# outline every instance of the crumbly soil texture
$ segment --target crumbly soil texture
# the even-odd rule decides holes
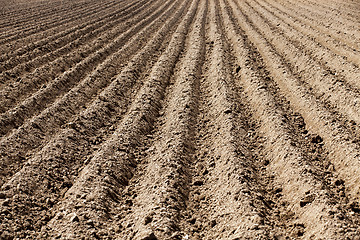
[[[0,0],[0,239],[66,239],[183,240],[218,239],[231,240],[254,239],[360,239],[360,2],[355,0],[56,0]]]

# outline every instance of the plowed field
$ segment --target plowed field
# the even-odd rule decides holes
[[[0,3],[0,239],[134,239],[139,240],[184,239],[360,239],[360,2],[356,0],[82,0],[47,0],[37,1],[11,0]]]

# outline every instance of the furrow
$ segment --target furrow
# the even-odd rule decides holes
[[[280,76],[287,73],[276,58],[274,53],[260,35],[255,31],[236,4],[232,2],[228,2],[236,18],[233,23],[234,29],[227,29],[227,34],[233,45],[240,68],[240,83],[249,97],[248,98],[255,115],[255,119],[260,119],[260,130],[265,135],[264,150],[265,156],[268,160],[266,171],[274,174],[274,183],[280,184],[280,191],[283,196],[279,199],[287,205],[284,212],[279,217],[284,221],[285,231],[282,235],[296,237],[337,239],[345,236],[352,238],[358,234],[358,230],[351,217],[351,210],[346,208],[346,199],[342,202],[337,201],[337,196],[319,176],[324,175],[325,169],[315,167],[307,152],[302,150],[306,147],[296,142],[299,135],[294,132],[291,122],[286,118],[292,112],[284,112],[282,105],[286,105],[286,99],[279,103],[272,95],[270,87],[272,80],[276,91],[276,84],[279,84],[281,93],[283,85],[279,83]],[[272,76],[267,76],[266,71],[263,76],[259,76],[248,63],[255,60],[260,62],[263,57],[265,66]],[[253,46],[251,51],[249,40],[255,45],[261,54],[249,59],[256,51]],[[292,108],[298,110],[307,122],[306,113],[297,107]],[[239,26],[246,31],[234,34]],[[293,77],[287,74],[286,83]],[[337,212],[342,217],[334,216],[335,208]],[[294,98],[289,98],[291,108]],[[287,91],[283,94],[288,98]],[[264,69],[261,65],[257,69]],[[340,208],[337,204],[343,204]],[[280,65],[274,67],[275,63]],[[245,38],[245,33],[249,38]],[[309,131],[314,130],[310,127]]]
[[[2,28],[7,27],[11,27],[15,28],[22,23],[28,24],[37,19],[41,21],[43,17],[44,20],[55,13],[59,14],[60,13],[67,11],[70,9],[74,10],[74,8],[80,8],[85,6],[83,5],[88,5],[92,3],[89,1],[80,3],[78,2],[71,2],[69,1],[65,4],[61,4],[58,2],[51,2],[54,4],[47,4],[47,8],[42,10],[38,8],[36,9],[27,6],[25,11],[17,11],[18,15],[11,14],[8,12],[0,17],[4,19],[6,18],[0,26]],[[57,6],[54,5],[57,4]]]
[[[304,17],[315,23],[334,30],[337,31],[336,35],[340,34],[339,35],[348,39],[352,37],[352,41],[357,41],[355,37],[359,38],[360,34],[357,30],[360,26],[352,21],[345,20],[338,16],[333,16],[317,9],[312,6],[307,6],[303,4],[299,1],[297,5],[297,9],[293,10],[301,12]],[[286,6],[284,1],[284,7],[291,8],[291,3],[287,0]]]
[[[2,10],[1,15],[1,20],[5,22],[6,17],[17,17],[22,15],[25,16],[30,12],[35,11],[47,11],[52,8],[56,8],[60,5],[60,1],[52,1],[51,3],[45,4],[41,4],[36,3],[26,4],[27,3],[19,4],[14,3],[7,5],[3,5],[1,9]]]
[[[17,200],[11,203],[15,205],[9,207],[13,209],[8,215],[6,219],[13,219],[12,216],[16,215],[21,205],[21,211],[25,211],[32,216],[32,223],[35,233],[38,234],[42,225],[46,224],[54,216],[56,212],[51,213],[51,209],[63,196],[66,191],[71,185],[78,173],[91,156],[92,152],[96,151],[102,141],[114,132],[116,126],[126,111],[129,104],[135,96],[139,88],[142,83],[142,79],[148,76],[148,72],[158,55],[160,50],[169,40],[169,33],[173,33],[174,27],[188,7],[188,2],[184,2],[176,14],[166,22],[162,28],[149,42],[129,63],[117,77],[100,95],[99,99],[95,100],[89,107],[78,115],[67,127],[63,129],[43,148],[30,159],[27,161],[26,165],[2,187],[7,190],[2,192],[7,196]],[[27,206],[26,202],[36,194],[41,194],[43,198],[36,200],[36,204],[44,207],[48,209],[47,214],[38,213],[37,209],[32,206]],[[8,224],[14,230],[26,222],[27,217],[25,216],[15,224],[10,221],[2,224]],[[47,233],[47,229],[41,231],[43,238],[50,237]],[[40,182],[45,184],[45,188],[39,186]]]
[[[343,7],[342,11],[343,10],[349,9],[352,10],[358,6],[356,1],[351,2],[347,1],[340,1],[336,0],[333,0],[329,1],[329,4],[335,6],[336,6],[341,3]]]
[[[273,11],[273,12],[267,7],[263,5],[258,2],[261,7],[258,8],[258,12],[260,11],[263,15],[265,17],[270,20],[275,31],[283,31],[280,33],[288,38],[286,39],[291,39],[292,44],[296,45],[299,50],[309,55],[323,66],[321,67],[325,69],[329,72],[323,74],[328,75],[333,75],[337,76],[339,75],[345,78],[346,82],[347,82],[357,88],[360,88],[360,85],[354,76],[359,74],[360,69],[347,61],[347,60],[328,49],[322,46],[317,44],[309,37],[303,34],[291,26],[291,22],[290,22],[285,18],[283,18]],[[276,23],[277,27],[274,27]],[[253,5],[258,5],[256,4],[250,4]]]
[[[33,31],[28,31],[23,34],[18,34],[12,37],[5,39],[0,40],[0,53],[3,55],[9,52],[14,51],[22,46],[26,44],[30,44],[34,42],[38,41],[44,38],[44,36],[55,35],[67,29],[78,25],[80,21],[89,21],[102,15],[101,12],[109,10],[106,6],[89,12],[85,14],[74,13],[74,18],[77,18],[73,21],[71,20],[72,18],[65,19],[64,21],[59,21],[50,28],[46,30],[42,31],[40,30],[44,28],[40,25],[42,24],[38,24]],[[112,7],[116,10],[116,5]]]
[[[339,17],[343,17],[347,19],[348,21],[357,22],[358,22],[358,18],[355,17],[353,13],[355,13],[350,9],[345,9],[348,11],[346,11],[343,9],[342,9],[338,7],[343,5],[343,3],[329,4],[329,2],[326,2],[326,4],[321,3],[323,2],[316,1],[318,2],[310,1],[304,1],[309,5],[316,8],[321,9],[326,12],[337,13],[336,16]]]
[[[45,19],[49,17],[49,15],[54,14],[54,12],[63,10],[67,11],[72,8],[78,8],[83,7],[84,4],[79,5],[79,3],[74,3],[67,7],[68,8],[51,6],[50,7],[48,12],[42,12],[39,10],[34,10],[36,11],[35,15],[31,10],[32,9],[27,9],[30,11],[20,13],[15,16],[10,15],[6,16],[6,22],[5,19],[4,21],[6,13],[1,16],[2,24],[0,24],[0,30],[1,28],[3,34],[6,34],[4,30],[6,30],[9,28],[15,29],[19,27],[18,23],[23,23],[24,26],[21,26],[24,28],[29,25],[33,23],[33,18],[37,18],[41,21],[43,17]]]
[[[31,26],[36,24],[40,22],[42,23],[46,23],[50,21],[54,23],[57,17],[59,20],[70,14],[92,7],[92,9],[106,6],[107,7],[111,7],[117,4],[117,2],[112,0],[107,0],[101,3],[94,1],[95,2],[90,1],[82,2],[83,3],[78,2],[65,4],[61,4],[59,8],[51,8],[51,10],[47,12],[40,12],[36,10],[34,15],[34,12],[29,12],[29,17],[24,16],[18,19],[10,18],[9,19],[7,28],[11,28],[13,32],[20,30],[25,30]]]
[[[54,219],[52,219],[48,225],[50,231],[57,235],[59,231],[68,236],[75,236],[79,234],[78,229],[83,228],[85,232],[81,232],[81,235],[96,237],[103,232],[107,233],[115,231],[118,235],[122,230],[122,226],[114,223],[118,220],[118,211],[123,207],[118,202],[119,195],[133,173],[136,162],[133,158],[142,154],[142,146],[148,135],[153,127],[153,123],[158,115],[160,108],[171,73],[182,47],[186,32],[194,11],[194,4],[191,9],[183,19],[172,38],[168,47],[153,68],[145,83],[140,90],[112,136],[104,143],[99,151],[95,153],[87,165],[81,172],[79,176],[66,194],[63,200],[56,206],[57,213]],[[70,212],[77,214],[84,221],[76,224],[68,220]],[[82,198],[76,196],[80,194]],[[101,172],[99,176],[99,168]]]
[[[95,6],[90,6],[84,7],[77,9],[80,11],[70,11],[69,13],[61,15],[57,18],[52,17],[49,23],[45,22],[37,22],[32,26],[26,29],[21,29],[17,32],[10,32],[8,36],[4,36],[4,38],[0,39],[0,44],[5,44],[17,40],[27,37],[34,34],[43,33],[57,27],[70,23],[74,23],[81,18],[90,17],[95,14],[99,11],[107,9],[110,5],[110,7],[116,3],[112,2],[109,6],[107,4],[95,3]]]
[[[77,2],[67,0],[61,1],[56,0],[54,1],[48,1],[44,0],[44,1],[26,1],[21,3],[19,2],[13,2],[7,6],[3,6],[4,8],[2,14],[3,17],[11,16],[15,17],[16,16],[20,16],[24,15],[29,14],[36,11],[49,11],[50,8],[65,7],[61,5],[63,4],[71,4],[69,3],[76,4],[80,4],[84,2],[91,2],[89,1],[80,1],[80,3],[75,3]]]
[[[351,136],[348,129],[341,125],[337,119],[333,117],[331,113],[324,108],[314,97],[306,91],[292,74],[290,70],[281,62],[281,58],[270,49],[261,38],[257,39],[252,39],[261,51],[265,61],[271,70],[272,74],[276,80],[281,89],[290,101],[294,109],[297,109],[303,116],[308,127],[315,132],[324,137],[326,146],[330,150],[331,156],[330,156],[336,170],[346,183],[347,189],[352,198],[356,198],[359,193],[357,173],[358,166],[359,150],[359,146],[358,145]]]
[[[104,62],[90,75],[83,80],[75,87],[52,105],[37,116],[29,120],[22,126],[18,129],[14,130],[8,137],[3,137],[0,143],[0,149],[2,161],[0,163],[2,167],[1,178],[2,182],[14,173],[26,160],[26,156],[30,155],[45,143],[51,136],[57,132],[60,127],[65,125],[71,121],[71,117],[78,113],[96,94],[101,89],[107,86],[110,82],[112,77],[116,75],[124,62],[133,54],[137,52],[146,41],[147,37],[151,37],[160,26],[165,19],[170,16],[175,9],[171,8],[162,15],[158,17],[154,23],[146,27],[146,29],[137,33],[135,37],[125,45],[123,50],[118,52]],[[176,3],[169,2],[172,7]]]
[[[9,74],[15,75],[24,71],[28,72],[40,65],[36,62],[43,63],[54,59],[47,57],[49,55],[54,55],[58,52],[64,54],[70,51],[71,47],[74,49],[82,42],[88,41],[93,38],[94,38],[100,33],[107,29],[110,29],[128,18],[125,17],[130,14],[134,15],[142,9],[137,6],[144,3],[140,1],[136,2],[129,4],[117,11],[92,21],[76,26],[58,34],[46,38],[21,48],[7,55],[2,58],[3,64],[0,68],[0,72],[7,71],[15,67],[19,68],[16,71],[12,70]],[[45,54],[46,58],[40,58],[40,56],[44,56]]]
[[[8,23],[5,27],[5,29],[2,29],[2,34],[0,35],[0,39],[2,39],[10,36],[17,32],[26,31],[27,28],[32,27],[39,23],[45,23],[49,21],[55,22],[57,20],[61,19],[61,17],[65,17],[69,16],[74,12],[81,10],[85,7],[97,7],[100,5],[97,3],[93,4],[90,2],[89,2],[81,4],[77,3],[71,5],[66,9],[53,9],[49,14],[45,14],[37,15],[32,14],[32,17],[36,19],[37,21],[32,20],[31,18],[27,20],[24,16],[18,21],[14,19],[9,18]],[[20,23],[20,25],[18,24],[16,23]]]
[[[9,110],[0,116],[0,134],[5,135],[15,128],[17,128],[23,124],[25,120],[39,113],[63,94],[70,90],[76,84],[88,76],[93,72],[99,71],[101,69],[96,69],[99,65],[102,62],[109,58],[113,54],[142,29],[145,28],[149,31],[150,27],[154,25],[154,20],[166,11],[170,11],[169,8],[170,2],[167,2],[149,16],[137,23],[106,46],[105,46],[81,61],[72,68],[69,69],[32,95],[20,102],[16,107]]]
[[[69,44],[70,46],[64,49],[50,53],[46,56],[53,58],[57,58],[55,60],[35,69],[35,71],[21,78],[16,78],[16,76],[12,76],[6,80],[3,87],[0,91],[0,113],[3,113],[15,106],[28,97],[41,87],[46,87],[47,84],[51,83],[51,80],[67,71],[71,71],[71,67],[75,66],[83,61],[87,57],[91,57],[91,53],[93,55],[107,44],[111,44],[114,39],[125,32],[130,26],[135,24],[146,17],[146,13],[142,12],[135,16],[128,17],[130,19],[112,29],[102,30],[107,32],[102,34],[101,39],[95,39],[91,42],[86,42],[86,45],[76,51],[76,44],[73,42]],[[69,49],[67,50],[72,51],[64,56],[58,56],[60,51]],[[159,7],[159,3],[152,6],[147,6],[147,9],[154,10]],[[95,32],[89,32],[88,36],[95,37]],[[86,36],[81,37],[83,38],[77,39],[81,42],[85,41]],[[29,63],[25,63],[25,67],[29,67]],[[44,59],[40,59],[40,61],[44,61]]]
[[[290,41],[284,37],[285,33],[278,31],[274,24],[269,23],[267,19],[260,15],[252,9],[245,6],[243,7],[249,12],[248,17],[254,24],[254,29],[257,29],[268,42],[277,50],[279,54],[283,56],[290,65],[293,73],[298,75],[302,80],[305,86],[315,92],[318,97],[319,95],[324,103],[329,102],[338,109],[339,112],[343,114],[349,119],[359,123],[360,119],[360,115],[357,104],[360,100],[358,96],[360,95],[359,90],[346,85],[346,82],[341,82],[341,79],[337,78],[335,70],[327,69],[322,66],[318,61],[314,60],[304,52],[310,53],[311,49],[303,50],[304,47],[295,45]],[[350,79],[356,80],[356,76],[360,74],[358,70],[353,72],[348,72]],[[326,62],[325,54],[321,54]],[[299,39],[295,34],[294,40]],[[331,61],[331,57],[329,57],[329,61]]]
[[[208,18],[209,22],[207,36],[207,56],[200,86],[200,100],[197,135],[197,145],[192,166],[192,184],[190,191],[187,210],[184,214],[184,227],[190,239],[269,239],[271,226],[267,218],[268,207],[264,203],[263,188],[258,181],[259,176],[254,164],[254,156],[252,156],[251,147],[246,140],[252,128],[249,124],[248,115],[245,111],[244,99],[236,87],[231,74],[230,58],[227,54],[228,49],[223,36],[219,29],[219,9],[215,9],[215,2],[211,1],[209,14]]]
[[[79,22],[68,24],[61,25],[52,32],[54,34],[49,34],[48,37],[43,37],[47,34],[38,34],[40,39],[36,39],[36,36],[28,36],[29,40],[25,39],[21,39],[21,44],[19,43],[20,46],[17,46],[16,42],[13,42],[11,48],[6,49],[4,45],[4,56],[0,56],[0,60],[3,61],[10,57],[26,53],[26,52],[35,48],[50,41],[55,41],[68,34],[73,32],[78,29],[86,27],[86,25],[90,25],[95,22],[94,18],[98,18],[99,21],[103,19],[109,18],[113,16],[117,13],[124,7],[133,5],[130,2],[128,5],[122,4],[115,5],[111,8],[107,9],[98,9],[101,11],[95,13],[90,19],[86,18]],[[13,51],[9,53],[5,51],[10,49]]]
[[[28,32],[35,31],[37,30],[41,32],[41,29],[44,29],[48,23],[56,23],[57,21],[61,21],[65,19],[71,19],[77,13],[81,14],[84,10],[82,9],[85,9],[92,10],[97,7],[99,7],[99,4],[93,4],[89,3],[84,6],[75,7],[75,9],[73,9],[62,14],[57,14],[56,12],[50,15],[48,19],[43,19],[45,20],[37,19],[40,21],[34,22],[30,22],[32,21],[27,22],[19,27],[14,27],[10,26],[3,30],[1,35],[0,36],[0,40],[2,43],[6,43],[10,41],[15,37],[14,41],[15,39],[16,41],[16,37],[20,37]]]
[[[165,104],[160,113],[160,117],[155,123],[153,134],[155,138],[149,148],[147,156],[143,159],[137,167],[138,171],[134,175],[125,191],[127,196],[119,203],[130,208],[121,221],[122,226],[133,226],[118,236],[119,239],[182,239],[184,233],[180,231],[180,211],[186,207],[188,188],[190,181],[189,165],[192,164],[193,138],[193,127],[197,113],[198,83],[204,55],[204,28],[207,4],[205,1],[200,1],[196,17],[188,35],[186,42],[184,54],[177,64],[167,96],[164,100]]]
[[[322,31],[319,26],[316,26],[311,22],[303,18],[297,14],[291,12],[287,9],[278,4],[273,1],[268,5],[271,5],[275,12],[280,13],[286,17],[286,18],[290,18],[295,20],[289,22],[295,29],[307,36],[311,38],[315,41],[339,55],[342,56],[349,61],[355,64],[359,69],[360,65],[359,49],[358,46],[351,47],[354,45],[350,43],[343,44],[346,42],[345,39],[337,39],[330,35],[326,30]]]
[[[51,1],[53,2],[47,4],[39,5],[33,4],[35,5],[29,4],[21,7],[16,5],[8,6],[2,6],[1,10],[2,10],[0,17],[1,21],[1,25],[0,26],[3,26],[7,24],[11,24],[8,21],[9,18],[13,18],[15,20],[16,18],[27,17],[28,15],[32,16],[33,15],[32,11],[36,11],[39,13],[49,11],[51,11],[51,9],[61,9],[61,5],[59,8],[60,2],[58,1]],[[5,8],[8,7],[7,9]]]
[[[359,0],[161,0],[0,0],[0,239],[120,239],[124,240],[251,239],[360,239],[360,77],[360,4]]]

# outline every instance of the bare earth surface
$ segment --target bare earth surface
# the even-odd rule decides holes
[[[77,0],[47,0],[37,1],[13,0],[0,3],[0,239],[123,239],[128,240],[185,239],[360,239],[360,1],[356,0]]]

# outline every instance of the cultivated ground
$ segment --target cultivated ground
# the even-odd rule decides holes
[[[360,239],[360,2],[356,0],[72,0],[53,0],[35,1],[13,0],[0,3],[0,239],[134,239],[139,240],[172,239]]]

